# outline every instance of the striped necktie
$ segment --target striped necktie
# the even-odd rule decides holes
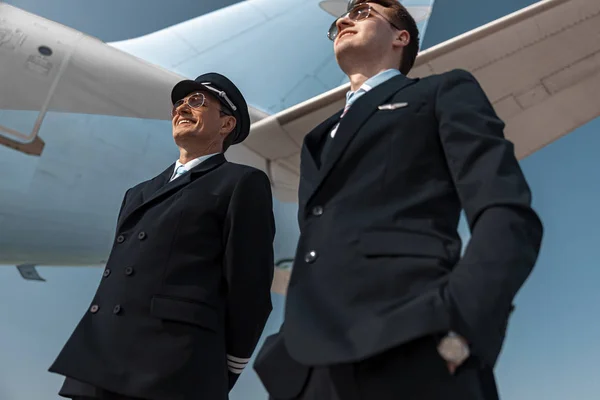
[[[338,122],[332,130],[331,129],[330,136],[332,138],[334,138],[340,123]],[[340,120],[343,118],[349,109],[351,105],[350,103],[347,103],[341,115],[340,116]]]
[[[353,102],[353,100],[352,100],[356,93],[357,93],[364,89],[360,89],[355,92],[350,94],[347,99],[346,104],[342,113],[340,116],[340,120],[345,116],[351,106]],[[339,126],[339,121],[335,126],[330,133],[330,137],[333,138],[335,135]]]
[[[351,103],[347,103],[345,106],[345,107],[341,115],[340,114],[340,119],[344,117],[349,109],[351,105]]]

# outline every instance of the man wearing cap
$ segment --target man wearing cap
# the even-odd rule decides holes
[[[222,75],[212,73],[178,83],[172,91],[172,126],[174,140],[180,151],[180,158],[159,175],[128,190],[125,195],[119,214],[114,244],[100,284],[90,306],[50,369],[67,377],[59,394],[71,399],[224,400],[251,356],[272,308],[270,294],[273,272],[273,241],[275,232],[270,183],[265,173],[254,168],[227,162],[223,154],[228,146],[240,143],[249,135],[250,120],[245,100],[235,85]]]

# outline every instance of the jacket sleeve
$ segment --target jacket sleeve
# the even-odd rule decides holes
[[[272,309],[271,296],[270,292],[273,278],[274,263],[273,244],[275,229],[270,181],[262,171],[253,170],[242,178],[235,188],[229,205],[224,229],[225,245],[224,270],[227,286],[226,331],[227,363],[229,371],[230,389],[248,363],[260,337]]]
[[[439,132],[447,163],[471,231],[471,239],[461,259],[452,272],[443,293],[450,312],[452,329],[467,339],[473,352],[485,363],[491,366],[495,365],[502,346],[513,300],[533,269],[540,249],[543,230],[542,223],[531,207],[531,193],[514,153],[514,146],[503,135],[504,124],[498,117],[481,87],[470,73],[459,69],[446,74],[438,89],[435,106],[439,127]]]

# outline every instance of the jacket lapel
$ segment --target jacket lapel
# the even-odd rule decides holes
[[[138,209],[158,190],[169,180],[174,170],[175,163],[174,163],[157,176],[143,185],[140,192],[134,197],[130,195],[123,211],[117,223],[117,229],[120,229],[126,219]]]
[[[311,193],[315,184],[318,180],[319,169],[323,166],[320,165],[320,154],[322,150],[322,145],[325,137],[337,122],[341,114],[341,110],[323,122],[306,135],[301,150],[301,164],[300,166],[302,178],[298,190],[298,194],[303,197],[303,193],[307,192]]]
[[[122,218],[123,223],[128,218],[141,209],[149,206],[185,186],[198,177],[214,169],[226,161],[225,156],[221,153],[209,158],[193,168],[189,172],[182,175],[178,178],[170,182],[169,181],[174,171],[174,164],[173,164],[150,182],[146,186],[142,191],[143,202]]]
[[[302,151],[303,160],[306,160],[305,166],[316,171],[321,168],[319,159],[325,137],[330,133],[334,126],[339,120],[342,110],[340,110],[319,125],[306,135]]]
[[[174,171],[175,164],[171,164],[168,168],[145,185],[142,191],[142,205],[156,192],[160,189],[168,182]]]
[[[178,178],[170,182],[168,182],[170,175],[164,180],[165,184],[152,194],[147,200],[145,199],[141,206],[142,207],[148,204],[168,195],[191,182],[193,177],[195,178],[199,175],[201,175],[215,168],[225,162],[224,155],[221,153],[209,158],[190,170],[189,172],[182,175]]]
[[[310,196],[308,200],[315,194],[340,158],[356,134],[369,118],[377,109],[377,107],[399,91],[412,84],[418,81],[409,78],[403,75],[399,75],[375,87],[357,99],[348,112],[341,120],[336,135],[332,140],[331,148],[326,159],[321,167],[317,183],[314,187],[314,191]]]

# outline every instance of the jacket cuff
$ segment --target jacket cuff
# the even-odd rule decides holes
[[[238,375],[242,373],[244,369],[247,365],[250,360],[250,358],[242,358],[233,356],[228,354],[227,357],[227,364],[229,371],[233,373]]]

